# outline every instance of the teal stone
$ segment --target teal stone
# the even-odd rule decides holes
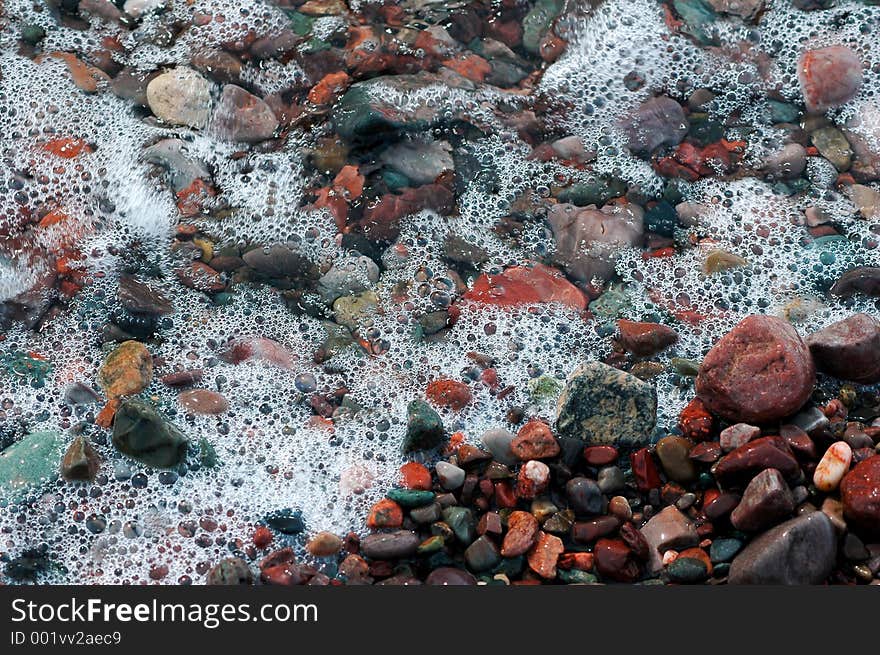
[[[667,566],[666,571],[670,579],[674,582],[685,584],[695,584],[704,581],[708,576],[708,571],[704,562],[696,558],[684,557],[679,557]]]
[[[408,509],[415,508],[427,505],[433,502],[435,497],[434,493],[430,491],[403,489],[392,489],[385,494],[387,498],[397,503],[402,507]]]
[[[13,503],[22,500],[29,494],[37,491],[46,483],[55,478],[59,472],[59,466],[64,450],[61,435],[52,431],[43,431],[29,434],[19,441],[0,452],[0,502]]]
[[[568,570],[560,570],[557,571],[557,577],[563,582],[567,584],[595,584],[599,581],[596,576],[588,572],[576,569]]]
[[[501,573],[512,579],[520,576],[526,568],[526,557],[521,555],[516,557],[504,558],[493,571],[493,574]]]
[[[722,577],[726,576],[729,572],[731,564],[726,562],[713,565],[713,574],[717,577]]]
[[[523,20],[523,47],[532,54],[538,54],[541,41],[548,30],[552,22],[562,10],[565,4],[565,0],[538,0]]]
[[[402,445],[403,453],[421,450],[429,450],[442,444],[445,438],[445,433],[441,419],[438,413],[431,408],[427,403],[421,400],[413,400],[407,408],[407,431]]]
[[[213,468],[217,466],[219,462],[215,449],[205,437],[202,437],[199,442],[199,457],[200,463],[203,468]]]
[[[443,510],[442,514],[444,522],[449,525],[459,542],[465,545],[468,545],[475,540],[476,533],[475,529],[476,527],[473,513],[468,508],[457,507],[449,507]]]
[[[731,561],[736,554],[743,548],[743,542],[737,539],[727,538],[720,538],[713,541],[710,547],[710,559],[713,564],[727,562]]]
[[[588,182],[574,184],[561,190],[556,197],[561,202],[573,204],[578,206],[601,205],[614,198],[622,196],[626,190],[626,185],[618,180],[601,178]]]
[[[291,23],[291,30],[299,36],[306,36],[311,32],[315,18],[311,17],[299,12],[293,11],[288,11],[287,14]]]
[[[707,44],[711,42],[711,38],[708,31],[709,26],[716,20],[717,15],[711,6],[704,0],[673,0],[673,6],[686,25],[684,31],[691,34],[703,44]]]
[[[562,383],[557,379],[550,375],[543,375],[539,377],[529,380],[527,385],[529,393],[536,402],[553,399],[557,397],[562,389]]]
[[[799,109],[794,105],[774,100],[768,100],[768,105],[770,110],[771,120],[775,123],[794,123],[799,119],[800,113]]]
[[[455,562],[449,555],[446,550],[442,550],[431,555],[427,560],[428,567],[433,569],[450,566],[455,566]]]
[[[382,174],[382,178],[390,191],[396,192],[413,185],[406,175],[390,169],[383,169]]]

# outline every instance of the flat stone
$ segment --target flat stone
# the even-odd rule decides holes
[[[736,449],[754,439],[759,437],[761,433],[760,428],[744,423],[738,423],[728,427],[721,431],[719,439],[721,450],[726,453]]]
[[[278,126],[278,121],[269,105],[259,97],[234,84],[225,84],[216,107],[211,118],[210,131],[220,139],[237,142],[254,143],[271,138]]]
[[[200,129],[206,126],[210,116],[212,104],[210,91],[211,85],[207,80],[195,71],[186,67],[178,67],[152,79],[146,87],[146,98],[150,109],[158,118],[173,125],[184,125]]]
[[[418,535],[412,531],[404,530],[398,530],[390,532],[370,534],[361,540],[361,552],[368,558],[383,560],[390,560],[409,557],[415,554],[420,542]]]
[[[149,466],[161,468],[168,468],[176,466],[182,462],[187,455],[188,445],[186,437],[173,425],[164,419],[150,406],[142,401],[131,399],[121,404],[114,417],[112,438],[113,443],[120,452]]]
[[[830,520],[821,512],[812,512],[789,520],[767,531],[750,543],[732,562],[728,578],[729,584],[776,584],[791,585],[820,584],[826,580],[835,565],[837,545],[837,536]]]

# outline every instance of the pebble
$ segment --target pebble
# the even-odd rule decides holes
[[[709,572],[705,563],[699,559],[679,556],[666,567],[666,572],[671,581],[682,584],[695,584],[703,582],[709,576]]]
[[[451,491],[458,489],[463,485],[466,473],[463,469],[447,462],[439,461],[435,466],[435,470],[441,486],[446,490]]]
[[[119,279],[117,290],[117,299],[122,306],[130,312],[153,315],[164,315],[172,313],[174,309],[173,304],[165,296],[148,285],[139,281],[131,275],[122,275]]]
[[[209,131],[221,139],[235,142],[256,143],[271,138],[278,126],[278,122],[272,110],[265,101],[234,84],[225,84],[212,116]]]
[[[668,479],[684,484],[690,483],[696,478],[697,470],[693,461],[688,456],[694,445],[692,441],[683,437],[672,435],[663,438],[656,445],[656,454],[659,459]]]
[[[158,118],[173,125],[183,125],[199,129],[204,128],[208,123],[212,107],[211,84],[197,72],[187,67],[177,67],[152,79],[146,87],[146,99],[150,109]]]
[[[641,577],[642,571],[631,550],[623,540],[617,539],[602,538],[597,541],[593,549],[595,568],[602,578],[624,583],[633,583]]]
[[[712,472],[720,483],[724,484],[749,479],[752,475],[765,469],[772,468],[778,469],[786,479],[792,479],[800,475],[800,467],[789,446],[782,437],[774,435],[755,439],[750,441],[724,456],[712,467]]]
[[[713,541],[710,547],[710,559],[713,564],[731,561],[743,547],[743,541],[733,538],[720,538]]]
[[[81,435],[74,438],[64,455],[61,462],[61,476],[70,481],[93,481],[100,467],[101,459],[86,437]]]
[[[621,521],[629,521],[632,517],[632,509],[628,500],[623,496],[618,495],[611,498],[609,502],[609,513],[617,518]]]
[[[230,557],[222,560],[213,566],[208,573],[206,577],[206,584],[211,586],[224,585],[250,585],[254,584],[254,578],[253,573],[247,563],[240,558],[234,557]]]
[[[744,423],[738,423],[728,427],[721,431],[719,439],[721,450],[725,453],[730,452],[759,437],[761,433],[760,428]]]
[[[790,143],[785,145],[779,150],[767,156],[763,161],[762,168],[769,178],[775,180],[788,180],[800,177],[807,165],[807,151],[800,143]],[[746,264],[745,260],[738,258],[742,262],[737,265],[742,266]]]
[[[455,411],[459,411],[463,409],[472,401],[472,395],[469,386],[459,381],[447,379],[442,379],[429,382],[426,391],[426,396],[430,402],[439,407],[446,407]]]
[[[830,289],[830,293],[834,295],[846,298],[859,293],[874,297],[880,296],[880,267],[863,267],[854,268],[845,272],[837,279]]]
[[[771,316],[753,315],[741,320],[734,329],[719,340],[704,358],[695,384],[697,393],[710,411],[732,422],[768,422],[793,414],[803,406],[812,392],[815,381],[815,368],[809,351],[794,328],[784,320]]]
[[[617,449],[612,446],[589,446],[584,449],[583,453],[585,461],[591,466],[597,467],[609,465],[617,459],[618,455]]]
[[[537,540],[528,554],[527,559],[529,568],[538,575],[545,579],[551,580],[556,577],[558,557],[564,552],[564,546],[562,541],[559,537],[539,531]]]
[[[444,509],[442,512],[443,521],[451,528],[457,540],[463,545],[468,545],[474,540],[476,523],[471,510],[463,507],[454,506]]]
[[[830,574],[836,560],[837,537],[830,520],[821,512],[812,512],[789,520],[765,532],[751,542],[733,560],[728,577],[729,584],[774,584],[791,585],[822,584]]]
[[[120,397],[138,394],[149,385],[153,375],[152,357],[144,344],[136,341],[125,341],[115,348],[105,359],[98,373],[98,382],[105,393],[111,400]]]
[[[762,471],[751,480],[743,493],[741,501],[731,514],[731,523],[736,529],[748,532],[756,532],[767,528],[790,516],[795,507],[793,496],[782,475],[778,470],[770,468]]]
[[[583,440],[586,445],[626,446],[631,447],[645,444],[656,422],[657,397],[654,385],[643,381],[627,373],[598,362],[589,362],[577,368],[568,378],[557,405],[557,429],[559,435]]]
[[[548,466],[538,460],[530,460],[521,467],[517,478],[516,493],[517,497],[524,499],[532,499],[546,491],[548,487],[550,479],[550,470]]]
[[[812,132],[811,137],[813,144],[824,158],[831,162],[838,171],[844,172],[849,170],[853,153],[844,133],[840,130],[834,127],[824,127]]]
[[[430,450],[440,445],[445,440],[445,433],[441,417],[428,404],[421,400],[414,400],[407,407],[407,429],[402,446],[404,453],[420,450]]]
[[[524,555],[536,541],[540,527],[538,521],[532,514],[522,511],[514,511],[509,516],[507,522],[508,530],[504,537],[501,548],[501,555],[505,557],[513,557]]]
[[[432,490],[432,479],[431,474],[427,467],[417,462],[407,462],[400,467],[401,481],[402,486],[407,489],[426,491]]]
[[[599,470],[597,477],[597,484],[602,493],[607,494],[623,490],[625,487],[625,474],[619,467],[613,466],[608,466]]]
[[[178,396],[178,401],[187,410],[195,414],[208,415],[217,415],[225,413],[229,407],[228,402],[224,396],[218,392],[205,389],[194,389],[182,392]]]
[[[832,492],[838,487],[844,476],[848,472],[852,458],[852,450],[849,444],[844,441],[837,441],[828,447],[815,469],[813,477],[813,482],[817,489],[826,493]]]
[[[489,537],[481,536],[475,540],[465,549],[464,554],[465,562],[470,570],[476,572],[480,572],[492,569],[500,562],[501,557],[495,545]]]
[[[425,585],[440,586],[473,586],[477,584],[476,579],[469,573],[459,568],[449,567],[438,567],[432,571],[425,580]]]
[[[185,436],[173,425],[161,417],[153,407],[140,400],[130,399],[123,402],[115,413],[112,431],[112,440],[115,447],[124,454],[146,465],[161,468],[173,468],[185,459],[188,448],[188,442]]]
[[[798,79],[808,112],[819,113],[848,102],[857,92],[862,82],[862,64],[858,55],[848,47],[841,45],[832,46],[804,51],[798,62]]]
[[[449,142],[442,141],[414,139],[396,143],[385,149],[380,156],[380,160],[388,167],[406,176],[416,186],[432,183],[445,172],[454,170],[454,163]]]
[[[440,519],[441,513],[441,507],[439,503],[435,502],[428,505],[410,510],[410,518],[417,523],[422,524],[429,524]]]
[[[619,333],[618,340],[621,345],[627,352],[641,357],[653,355],[663,350],[678,340],[678,335],[674,329],[662,324],[646,322],[636,322],[623,319],[619,319],[617,325]]]
[[[420,542],[417,534],[408,530],[397,530],[390,532],[374,533],[363,538],[361,542],[361,552],[367,557],[380,560],[390,560],[409,557],[415,554]]]
[[[560,448],[549,426],[542,421],[534,419],[527,422],[519,431],[516,437],[510,444],[511,451],[521,461],[552,458],[559,454]]]
[[[403,508],[409,509],[424,506],[433,503],[435,499],[435,494],[429,491],[414,489],[391,489],[386,493],[386,497],[399,505]]]
[[[596,482],[588,478],[582,477],[575,477],[568,481],[565,486],[566,495],[571,509],[578,515],[591,515],[602,514],[608,505],[602,491]]]
[[[655,150],[662,145],[674,146],[680,143],[687,133],[689,126],[688,121],[680,104],[667,96],[658,96],[645,101],[631,117],[621,125],[628,139],[627,145],[633,152],[648,154]]]
[[[689,518],[673,506],[668,506],[650,519],[641,529],[641,533],[650,548],[650,572],[659,572],[662,568],[662,553],[669,549],[682,549],[697,545],[699,540],[695,525]]]
[[[318,533],[310,539],[306,546],[307,551],[312,555],[316,557],[330,557],[338,553],[343,548],[343,540],[331,532],[323,531]]]
[[[880,381],[880,321],[868,314],[857,313],[809,335],[806,341],[817,367],[822,371],[840,379],[866,384],[873,384]]]

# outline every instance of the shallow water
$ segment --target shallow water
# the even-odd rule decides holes
[[[855,265],[877,265],[877,216],[861,217],[829,161],[812,155],[803,174],[787,181],[768,179],[759,169],[787,138],[769,100],[791,103],[799,123],[819,118],[804,116],[796,69],[803,50],[844,43],[861,59],[864,80],[853,99],[825,114],[829,122],[876,140],[880,7],[841,1],[828,10],[806,12],[778,0],[768,2],[757,23],[719,14],[693,36],[669,25],[662,4],[649,0],[608,0],[595,8],[573,1],[556,28],[569,44],[553,64],[531,57],[535,84],[504,89],[484,83],[432,84],[414,93],[387,87],[372,91],[404,116],[426,109],[439,116],[433,128],[356,142],[344,157],[366,176],[367,192],[347,203],[352,216],[382,200],[397,153],[381,158],[399,140],[443,142],[431,157],[449,153],[455,169],[453,211],[418,209],[406,215],[392,238],[343,238],[331,213],[314,200],[335,178],[315,162],[339,122],[329,107],[276,131],[281,137],[254,146],[226,141],[222,128],[169,127],[143,107],[112,92],[106,73],[91,94],[76,86],[65,62],[46,53],[76,52],[89,64],[144,73],[189,63],[196,54],[220,45],[232,51],[253,35],[277,38],[296,12],[257,2],[176,2],[127,24],[36,9],[27,0],[11,0],[0,17],[0,131],[3,135],[0,175],[0,432],[5,446],[34,431],[57,430],[67,444],[75,434],[87,434],[103,461],[94,484],[50,480],[21,503],[0,507],[0,552],[9,555],[46,543],[55,563],[44,582],[132,583],[167,565],[162,582],[201,582],[210,564],[231,553],[246,551],[255,525],[275,509],[302,510],[307,530],[359,531],[368,508],[397,479],[408,403],[437,378],[467,381],[474,399],[463,411],[440,410],[446,429],[477,445],[484,430],[504,424],[510,408],[554,419],[555,393],[536,398],[528,382],[546,374],[562,381],[581,362],[611,355],[615,318],[658,321],[676,327],[680,341],[660,354],[658,437],[669,432],[694,389],[669,363],[674,357],[700,361],[708,348],[745,315],[764,312],[788,317],[803,335],[860,310],[880,317],[871,298],[838,299],[825,293],[832,282]],[[573,280],[599,299],[588,314],[552,302],[506,307],[462,298],[478,277],[532,261],[554,262],[554,238],[541,213],[564,188],[613,178],[632,204],[646,207],[662,198],[693,205],[693,219],[679,219],[662,243],[672,256],[652,256],[648,242],[611,248],[609,280]],[[190,439],[187,461],[172,471],[154,470],[121,455],[94,419],[103,402],[73,405],[64,398],[72,382],[97,387],[98,368],[116,342],[105,330],[120,311],[115,291],[123,271],[151,284],[175,305],[145,341],[157,372],[143,396]],[[715,97],[701,113],[728,142],[743,141],[736,164],[693,181],[667,178],[628,149],[622,122],[652,96],[667,95],[684,104],[696,89],[711,89]],[[375,309],[356,317],[351,335],[315,284],[225,274],[223,291],[207,293],[181,285],[176,272],[192,260],[284,243],[323,275],[357,248],[380,266],[378,280],[361,275],[349,288],[375,292]],[[144,149],[165,138],[182,138],[186,159],[208,170],[215,194],[183,217],[167,170],[145,160]],[[294,107],[316,81],[295,58],[243,59],[239,82],[260,97],[279,95]],[[217,416],[189,413],[160,375],[196,367],[205,370],[198,387],[222,392],[229,410]],[[289,353],[287,369],[262,361],[232,363],[223,358],[231,341],[257,336],[274,340]],[[596,158],[586,164],[532,156],[537,145],[575,135]],[[346,48],[348,16],[320,16],[311,26],[312,47]],[[747,260],[742,268],[707,275],[703,261],[717,248]],[[443,248],[450,233],[485,252],[468,265]],[[803,218],[808,207],[822,209],[837,233],[815,237]],[[425,333],[425,316],[453,305],[458,316],[433,335]],[[90,145],[75,157],[60,156],[47,145],[61,138],[77,138]],[[499,384],[490,385],[472,353],[491,359]],[[37,47],[22,45],[21,34],[37,25],[46,32]],[[324,395],[332,420],[318,418],[311,394]],[[216,451],[217,465],[203,467],[201,439]],[[437,3],[424,2],[423,20],[430,24]],[[179,223],[198,228],[197,242],[178,229]],[[294,381],[310,374],[315,391]],[[299,548],[303,537],[282,538]]]

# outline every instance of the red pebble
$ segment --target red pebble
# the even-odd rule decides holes
[[[642,448],[632,454],[630,459],[633,472],[636,479],[637,486],[640,491],[646,492],[652,489],[660,488],[663,484],[655,463],[650,453],[647,448]]]
[[[513,487],[509,481],[502,481],[495,483],[495,495],[496,503],[499,508],[514,508],[517,504],[517,498]]]
[[[470,389],[466,384],[458,381],[447,379],[439,379],[428,384],[426,391],[427,398],[435,405],[442,407],[447,407],[458,412],[471,402],[472,396]]]
[[[408,489],[430,491],[432,487],[431,472],[423,465],[416,462],[409,462],[400,467],[401,481],[404,487]]]
[[[401,507],[396,503],[389,499],[382,499],[374,505],[368,517],[367,524],[369,528],[400,528],[403,522],[403,512]]]
[[[612,446],[603,445],[601,446],[589,446],[584,449],[584,457],[586,461],[590,466],[599,467],[609,465],[617,459],[618,455],[617,449]]]
[[[679,418],[679,424],[684,436],[698,442],[705,441],[711,437],[713,425],[713,418],[699,398],[694,398],[682,411]]]
[[[264,549],[272,542],[273,538],[272,532],[266,526],[260,526],[255,531],[252,538],[254,544],[257,548]]]

